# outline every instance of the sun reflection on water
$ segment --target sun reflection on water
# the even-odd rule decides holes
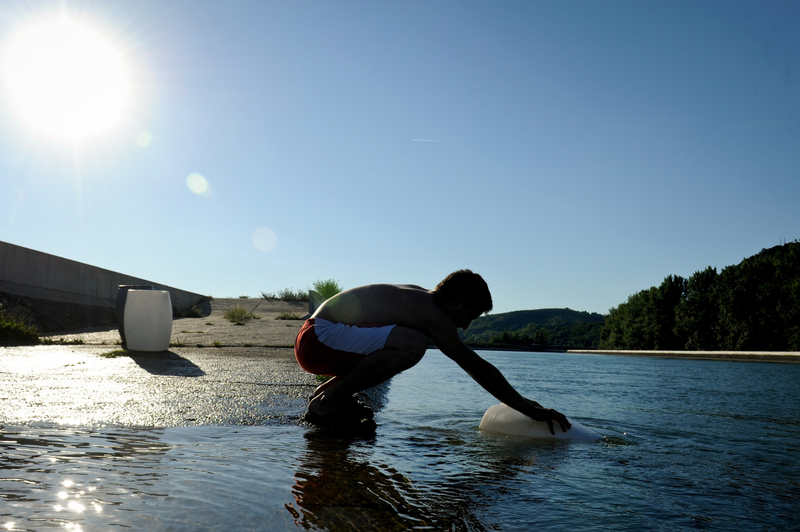
[[[85,510],[85,506],[82,505],[75,501],[70,501],[68,504],[68,508],[73,511],[80,513],[81,513]]]

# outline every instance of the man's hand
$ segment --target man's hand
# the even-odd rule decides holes
[[[571,425],[567,419],[566,416],[552,409],[543,408],[539,403],[526,399],[526,400],[533,408],[524,413],[536,421],[546,421],[549,429],[552,435],[555,435],[553,421],[556,421],[560,426],[563,432],[567,432]]]

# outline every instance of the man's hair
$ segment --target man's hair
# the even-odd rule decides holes
[[[489,312],[493,306],[491,295],[487,284],[479,274],[474,273],[468,269],[461,269],[450,274],[435,287],[434,291],[443,301],[450,302],[454,302],[459,299],[466,305],[482,312]]]

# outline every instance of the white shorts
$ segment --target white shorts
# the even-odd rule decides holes
[[[389,336],[395,325],[362,327],[346,325],[341,323],[335,323],[322,319],[314,318],[314,331],[320,342],[332,349],[354,353],[367,354],[383,349]]]

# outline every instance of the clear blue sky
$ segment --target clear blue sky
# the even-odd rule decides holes
[[[441,1],[84,1],[4,0],[0,9],[0,43],[5,51],[21,27],[61,13],[96,29],[120,52],[130,80],[129,103],[120,122],[101,136],[71,142],[33,130],[0,97],[0,240],[215,297],[252,295],[288,287],[306,288],[316,279],[335,278],[346,288],[378,281],[432,286],[454,269],[469,268],[482,274],[493,291],[496,312],[557,306],[603,313],[672,273],[686,277],[710,265],[722,269],[785,239],[800,238],[800,3],[792,1],[605,2]],[[191,174],[202,174],[209,186],[202,195],[191,190]]]

